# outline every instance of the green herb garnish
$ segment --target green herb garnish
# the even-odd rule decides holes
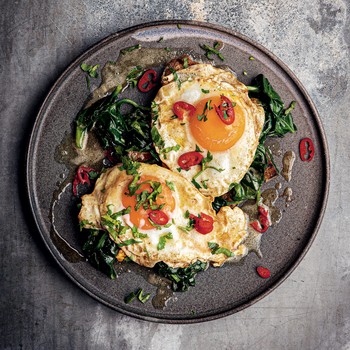
[[[138,80],[143,74],[144,72],[143,68],[140,66],[136,66],[130,71],[126,78],[126,82],[132,87],[134,88],[137,86]]]
[[[166,184],[169,188],[170,190],[175,191],[174,184],[175,183],[166,180]]]
[[[158,251],[164,249],[165,247],[166,241],[172,239],[173,239],[172,233],[170,232],[165,235],[161,236],[160,235],[158,246],[157,244],[157,249]]]
[[[137,49],[141,49],[141,44],[136,44],[136,45],[123,49],[119,52],[123,55],[124,55],[129,52],[131,52]]]
[[[94,65],[94,66],[86,64],[87,63],[82,63],[80,66],[82,70],[88,74],[90,78],[98,78],[98,74],[97,69],[101,66],[98,64]]]
[[[208,246],[211,250],[212,254],[223,254],[227,256],[227,257],[231,257],[234,256],[234,253],[228,249],[220,247],[219,246],[217,243],[213,242],[208,242]]]
[[[172,69],[174,68],[169,67],[170,70],[174,77],[174,81],[176,81],[178,86],[179,91],[181,87],[181,82],[177,73],[176,70]]]
[[[220,52],[220,51],[215,48],[209,46],[209,45],[203,44],[205,45],[200,45],[201,48],[206,51],[205,55],[209,60],[213,60],[212,59],[211,55],[214,54],[218,56],[221,61],[224,61],[224,57],[223,56]],[[217,47],[220,45],[214,44]]]
[[[185,69],[188,68],[188,58],[186,57],[184,58],[184,62],[183,66]]]

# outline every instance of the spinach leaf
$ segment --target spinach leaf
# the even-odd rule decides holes
[[[154,149],[151,133],[151,128],[150,124],[151,114],[150,108],[144,107],[131,100],[126,98],[117,100],[122,87],[118,87],[113,94],[98,101],[89,107],[81,111],[76,118],[76,147],[83,148],[86,141],[87,132],[93,129],[101,145],[104,149],[110,151],[112,156],[118,161],[130,152],[148,153],[151,155],[144,161],[153,162],[158,162],[159,158]]]
[[[169,266],[163,262],[160,262],[155,265],[155,271],[160,275],[169,279],[172,283],[172,289],[175,291],[187,291],[189,287],[195,285],[195,277],[198,272],[204,271],[208,268],[208,263],[202,262],[198,260],[198,261],[192,264],[185,268],[173,268]]]
[[[119,249],[116,243],[111,240],[107,232],[101,230],[91,229],[83,229],[84,239],[84,243],[82,248],[85,255],[90,263],[99,270],[105,273],[112,279],[116,279],[116,272],[113,266]]]
[[[273,88],[269,81],[264,75],[260,74],[252,80],[252,87],[248,87],[250,97],[257,98],[261,103],[265,111],[265,121],[263,130],[260,139],[261,143],[265,141],[267,137],[283,137],[286,133],[290,132],[294,133],[297,129],[293,121],[292,116],[290,112],[295,104],[294,102],[288,109],[284,110],[284,104],[277,92]]]

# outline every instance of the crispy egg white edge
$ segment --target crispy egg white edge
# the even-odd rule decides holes
[[[238,81],[232,73],[206,64],[198,64],[177,72],[179,79],[183,81],[179,90],[176,80],[172,81],[160,89],[154,100],[159,108],[157,121],[153,122],[165,143],[165,147],[180,145],[180,149],[164,154],[156,145],[156,149],[164,163],[173,171],[178,171],[177,159],[181,154],[195,150],[196,141],[191,134],[187,116],[182,122],[178,119],[170,119],[173,114],[172,107],[175,102],[182,100],[189,103],[194,103],[204,98],[208,98],[215,95],[225,93],[231,97],[235,94],[242,95],[243,99],[233,99],[241,107],[245,114],[245,130],[242,136],[233,147],[228,150],[219,152],[211,152],[213,156],[210,166],[226,169],[220,173],[213,169],[208,169],[197,178],[197,182],[210,179],[207,183],[207,189],[201,188],[200,190],[204,195],[215,197],[226,193],[230,184],[240,182],[253,160],[264,122],[264,111],[257,101],[249,98],[246,86]],[[200,171],[200,166],[196,166],[187,171],[181,171],[181,175],[191,181],[194,175]],[[243,159],[243,161],[232,164],[232,154],[235,159]],[[198,88],[211,90],[209,94],[205,94]],[[188,93],[191,86],[196,88],[195,93]],[[248,114],[248,110],[252,111],[252,119]],[[220,87],[213,90],[212,84]],[[175,99],[171,92],[176,92]],[[211,78],[207,79],[208,74]]]
[[[139,240],[143,243],[130,245],[122,248],[126,255],[138,264],[152,268],[156,262],[162,261],[173,267],[185,267],[198,260],[205,262],[209,261],[215,266],[221,266],[226,260],[234,260],[246,255],[249,251],[243,243],[247,236],[247,217],[240,208],[222,207],[217,216],[212,208],[210,199],[204,196],[185,179],[169,170],[155,165],[141,164],[139,170],[140,174],[156,176],[162,181],[173,181],[176,190],[174,194],[176,205],[173,216],[175,221],[175,226],[160,230],[138,230],[150,236]],[[90,224],[85,224],[85,228],[94,228],[102,229],[101,216],[107,213],[107,206],[113,204],[113,211],[116,212],[124,208],[121,202],[121,194],[133,177],[115,167],[108,170],[97,180],[94,191],[90,194],[82,197],[82,206],[79,216],[79,221],[87,220]],[[193,229],[189,233],[185,233],[177,226],[186,226],[188,221],[183,214],[187,210],[194,214],[203,212],[215,218],[214,231],[206,235],[202,235]],[[230,258],[223,254],[213,255],[208,247],[208,242],[214,242],[234,252],[234,256]],[[157,246],[160,236],[169,232],[173,233],[173,240],[168,240],[163,250],[158,251]],[[126,240],[134,238],[130,227],[124,235],[115,238],[111,237],[116,243],[121,243]],[[132,226],[128,213],[119,219],[123,225]],[[183,191],[188,195],[183,198]]]

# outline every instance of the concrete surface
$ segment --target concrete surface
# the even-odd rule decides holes
[[[350,91],[348,82],[350,77],[350,2],[341,0],[247,1],[235,1],[176,0],[167,5],[162,1],[143,2],[134,0],[124,1],[81,0],[43,1],[36,0],[20,1],[2,0],[0,6],[0,114],[0,184],[1,270],[0,281],[1,314],[0,349],[215,349],[350,349],[350,254],[349,213],[350,133],[349,129]],[[132,25],[154,20],[176,18],[209,21],[234,29],[252,38],[272,51],[294,71],[311,95],[320,113],[328,138],[332,167],[329,203],[321,229],[307,256],[291,276],[273,293],[248,309],[228,317],[207,323],[191,325],[169,325],[149,323],[124,316],[100,304],[83,292],[65,277],[42,244],[33,225],[25,219],[26,205],[23,201],[23,170],[25,137],[34,120],[38,107],[52,84],[65,67],[88,47],[109,34]]]

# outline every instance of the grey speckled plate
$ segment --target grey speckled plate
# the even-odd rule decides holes
[[[164,21],[134,27],[112,35],[92,47],[69,66],[51,89],[39,112],[32,133],[27,154],[27,181],[30,204],[37,226],[48,249],[66,274],[82,289],[101,302],[125,314],[151,321],[174,323],[190,323],[218,318],[246,308],[265,296],[274,289],[289,275],[302,259],[313,241],[322,219],[327,199],[329,183],[329,162],[327,146],[323,129],[315,107],[306,92],[292,72],[278,59],[264,48],[238,33],[212,24],[183,21]],[[150,271],[131,263],[118,268],[118,279],[111,280],[84,261],[74,251],[81,252],[77,227],[75,204],[71,194],[71,185],[67,184],[54,209],[55,226],[57,231],[52,230],[52,219],[50,212],[53,197],[68,175],[67,165],[57,161],[58,146],[72,134],[74,119],[87,97],[85,77],[79,67],[83,61],[90,64],[103,63],[117,58],[120,49],[141,43],[143,47],[190,48],[199,53],[203,53],[198,44],[211,43],[220,39],[225,45],[222,51],[226,63],[236,71],[239,79],[248,84],[253,77],[260,73],[266,75],[287,105],[293,100],[297,101],[297,106],[293,114],[299,132],[287,136],[280,142],[283,151],[292,150],[297,154],[292,181],[288,184],[282,181],[282,187],[277,204],[283,211],[283,220],[264,235],[261,247],[263,258],[259,258],[253,253],[248,255],[243,264],[229,265],[216,269],[212,268],[197,276],[197,286],[184,293],[176,293],[164,310],[155,309],[150,302],[143,304],[136,302],[126,305],[123,300],[128,293],[141,287],[155,295],[157,289],[146,281]],[[316,151],[314,159],[309,163],[301,161],[298,155],[298,143],[303,136],[313,138]],[[271,271],[271,278],[265,280],[256,275],[255,268],[260,265],[268,266]],[[293,190],[293,200],[287,209],[285,200],[282,196],[283,189],[289,185]],[[277,163],[281,165],[281,159],[277,158]],[[181,30],[177,26],[178,22],[182,25]],[[251,55],[256,60],[248,60]],[[157,42],[163,36],[163,42]],[[247,71],[248,75],[243,75],[243,71]]]

